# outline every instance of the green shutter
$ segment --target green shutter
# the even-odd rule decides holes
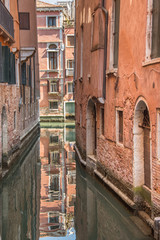
[[[9,80],[9,72],[10,56],[10,50],[7,46],[3,46],[2,48],[2,52],[3,66],[3,82],[7,82],[8,84]]]
[[[119,44],[119,29],[120,13],[120,0],[115,0],[115,27],[114,31],[115,29],[114,36],[114,62],[113,67],[116,68],[118,67],[118,60]]]
[[[3,76],[2,72],[3,68],[2,61],[2,46],[0,42],[0,83],[3,82]]]
[[[15,84],[16,83],[15,68],[15,56],[12,51],[10,54],[9,69],[9,82],[7,83],[11,84]]]
[[[67,102],[66,105],[66,113],[73,114],[75,113],[75,103],[73,102]]]
[[[160,44],[160,4],[159,0],[154,0],[153,2],[153,6],[152,23],[152,47],[151,58],[155,58],[160,57],[160,46],[159,48]]]
[[[21,66],[21,71],[22,81],[22,85],[26,85],[26,63],[24,62]]]

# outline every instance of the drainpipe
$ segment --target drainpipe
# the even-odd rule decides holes
[[[107,58],[107,50],[108,34],[108,12],[102,5],[102,9],[105,15],[105,31],[104,46],[104,60],[103,75],[103,89],[102,93],[103,99],[106,99],[106,74]]]

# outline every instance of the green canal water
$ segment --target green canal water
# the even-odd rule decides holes
[[[19,161],[6,176],[0,184],[0,240],[76,240],[151,240],[150,232],[137,217],[132,214],[124,205],[95,178],[91,177],[80,164],[74,151],[75,137],[75,127],[73,123],[69,124],[61,124],[55,123],[53,126],[51,123],[48,129],[46,125],[41,126],[41,135],[26,151]]]

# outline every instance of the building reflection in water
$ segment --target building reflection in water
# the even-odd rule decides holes
[[[63,237],[72,235],[75,240],[74,221],[74,206],[76,195],[76,175],[75,154],[74,150],[75,136],[75,127],[71,125],[66,125],[68,126],[58,127],[47,129],[42,128],[41,131],[40,147],[41,169],[41,197],[40,220],[40,239],[46,237]]]
[[[18,163],[2,181],[0,187],[0,239],[5,240],[39,240],[39,225],[40,195],[40,173],[39,150],[39,139],[32,147],[27,149],[24,155],[19,159]]]
[[[76,210],[75,219],[76,239],[79,240],[150,240],[154,238],[151,237],[151,231],[146,225],[144,228],[144,223],[137,217],[132,215],[130,211],[123,206],[108,190],[95,179],[87,174],[77,161],[77,165],[76,167],[77,171],[76,188]]]

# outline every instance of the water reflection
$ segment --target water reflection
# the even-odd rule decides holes
[[[62,236],[64,240],[65,239],[75,239],[74,220],[74,205],[76,196],[76,192],[75,188],[76,184],[76,173],[74,145],[75,139],[75,127],[71,125],[66,125],[68,126],[56,127],[48,129],[41,129],[40,151],[41,165],[41,199],[40,222],[40,239],[50,239],[47,237],[52,237],[51,239],[61,239]]]
[[[76,204],[76,219],[75,217],[76,225],[76,232],[77,240],[151,240],[152,238],[148,236],[152,233],[148,227],[144,228],[144,224],[135,216],[132,216],[130,212],[109,192],[95,179],[90,177],[79,164],[77,160],[77,180],[76,187],[77,191]],[[146,230],[145,235],[142,231]]]
[[[14,166],[14,167],[7,177],[5,177],[1,183],[0,188],[0,239],[5,240],[28,240],[30,239],[35,240],[39,240],[39,227],[40,193],[40,163],[38,163],[39,159],[39,139],[32,147],[28,148],[23,156],[19,160],[18,165]]]

